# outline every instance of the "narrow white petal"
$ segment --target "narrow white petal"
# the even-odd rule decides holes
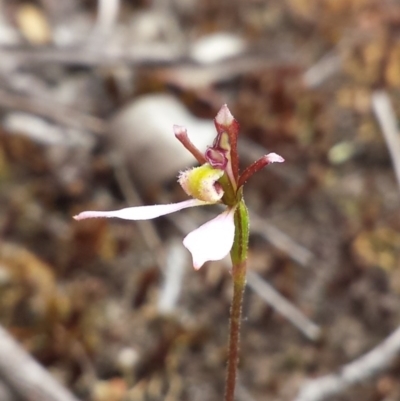
[[[113,211],[85,211],[73,217],[76,220],[80,220],[90,218],[117,218],[129,220],[146,220],[169,214],[186,208],[203,205],[207,205],[209,203],[194,199],[190,199],[185,201],[173,204],[158,205],[131,207]]]
[[[233,245],[235,228],[234,223],[234,209],[228,209],[217,217],[201,226],[187,235],[183,242],[184,246],[191,252],[193,260],[193,265],[196,270],[200,268],[206,261],[211,261],[220,260],[226,256],[230,251]]]

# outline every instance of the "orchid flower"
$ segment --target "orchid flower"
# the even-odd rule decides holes
[[[239,125],[225,104],[220,110],[214,121],[217,131],[217,135],[212,146],[209,146],[204,155],[190,142],[185,128],[178,126],[174,126],[174,133],[177,138],[195,157],[202,166],[180,172],[178,181],[183,189],[191,198],[182,202],[171,204],[131,207],[113,211],[85,211],[73,217],[77,220],[91,218],[117,218],[129,220],[146,220],[169,214],[186,208],[204,205],[221,204],[226,205],[226,210],[215,218],[188,234],[183,241],[184,246],[189,250],[192,255],[194,268],[199,269],[205,262],[219,260],[228,255],[233,246],[235,234],[235,213],[242,199],[242,186],[252,174],[268,164],[275,162],[283,162],[284,158],[274,153],[270,153],[251,165],[239,176],[238,166],[237,143]]]
[[[285,161],[282,157],[274,153],[267,154],[252,164],[240,174],[237,147],[239,125],[225,104],[218,113],[214,121],[217,135],[212,146],[208,147],[204,154],[197,149],[188,138],[186,129],[179,126],[174,126],[175,136],[196,159],[201,166],[180,173],[178,181],[183,189],[191,198],[185,201],[173,204],[133,207],[108,212],[98,211],[85,211],[73,217],[77,220],[100,217],[113,217],[130,220],[144,220],[154,218],[191,207],[214,204],[222,204],[226,206],[226,210],[216,217],[193,231],[186,236],[183,243],[192,255],[194,268],[199,269],[205,262],[223,259],[230,252],[232,261],[233,293],[230,316],[228,356],[226,384],[225,391],[225,401],[234,401],[238,361],[241,314],[243,296],[246,280],[247,251],[249,236],[249,221],[248,212],[243,199],[243,185],[254,173],[271,163]]]

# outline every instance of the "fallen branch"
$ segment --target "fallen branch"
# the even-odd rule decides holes
[[[372,95],[372,107],[382,131],[383,136],[385,140],[392,159],[393,165],[399,187],[400,187],[400,133],[397,127],[398,122],[390,99],[388,95],[385,91],[375,91]]]
[[[247,272],[247,280],[248,286],[266,302],[296,327],[308,338],[313,341],[315,341],[319,339],[321,335],[321,329],[309,319],[296,307],[285,298],[266,281],[262,279],[259,275],[251,271]]]
[[[385,370],[400,353],[400,326],[395,331],[376,347],[364,355],[352,362],[342,367],[338,373],[330,374],[310,381],[303,385],[295,401],[321,401],[333,396],[341,393],[351,386],[363,382],[377,375]]]
[[[18,94],[8,92],[0,89],[0,108],[10,109],[13,111],[21,111],[34,114],[41,117],[57,122],[58,124],[79,129],[84,129],[92,132],[96,134],[104,134],[107,130],[107,125],[105,121],[100,118],[86,114],[72,108],[56,102],[48,102],[44,103],[42,100]]]
[[[0,379],[5,383],[19,396],[24,400],[35,401],[79,401],[76,397],[59,383],[39,364],[0,326]]]

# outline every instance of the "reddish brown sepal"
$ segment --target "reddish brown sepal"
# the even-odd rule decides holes
[[[214,123],[219,136],[225,131],[228,135],[231,149],[230,153],[231,159],[232,170],[236,183],[239,175],[239,162],[238,158],[237,145],[239,130],[240,126],[238,122],[232,115],[229,109],[225,103],[221,108],[214,120]]]
[[[206,159],[202,152],[191,142],[187,134],[187,129],[181,126],[175,125],[174,124],[173,128],[175,136],[182,144],[195,158],[198,162],[202,165],[206,163]]]
[[[253,163],[248,167],[244,170],[244,171],[240,176],[239,180],[238,185],[239,188],[245,184],[245,183],[252,175],[260,170],[269,164],[277,162],[279,163],[284,162],[284,159],[280,156],[275,153],[271,153],[269,154],[264,156]]]

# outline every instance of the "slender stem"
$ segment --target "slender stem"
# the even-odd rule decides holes
[[[243,294],[246,283],[246,260],[241,263],[233,266],[232,274],[233,278],[233,295],[231,307],[230,318],[229,343],[228,352],[227,374],[225,392],[225,401],[234,401],[234,396],[236,384],[238,361],[239,363],[239,354],[240,332],[242,309]]]
[[[248,212],[245,204],[242,199],[237,206],[235,212],[235,237],[233,247],[231,251],[232,264],[233,294],[230,316],[229,336],[228,357],[225,393],[225,401],[234,401],[234,397],[239,357],[240,329],[241,324],[242,304],[244,291],[246,283],[247,252],[249,235],[249,225]]]

